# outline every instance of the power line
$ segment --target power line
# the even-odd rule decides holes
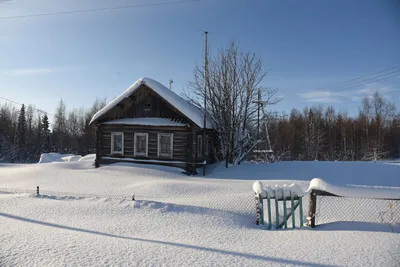
[[[397,66],[396,66],[380,71],[366,75],[365,75],[355,78],[342,82],[332,86],[333,89],[341,86],[350,82],[354,82],[354,81],[362,79],[379,74],[392,70],[396,69],[398,69],[394,71],[400,71],[400,65],[399,65]]]
[[[76,13],[81,13],[94,12],[110,10],[116,10],[132,8],[138,8],[154,6],[168,5],[181,4],[183,3],[198,2],[202,0],[182,0],[180,1],[172,1],[166,2],[150,3],[144,4],[128,5],[112,7],[97,8],[87,9],[82,9],[66,11],[52,12],[26,15],[12,16],[4,17],[0,17],[0,20],[15,19],[29,18],[36,17],[50,16],[57,15],[64,15]]]
[[[387,69],[372,73],[355,78],[341,82],[333,86],[329,87],[325,87],[327,91],[333,92],[337,92],[363,85],[374,82],[385,80],[400,75],[400,65],[399,65]],[[331,89],[336,89],[334,90]]]
[[[395,77],[400,75],[400,71],[396,71],[398,72],[393,72],[380,76],[368,79],[363,80],[354,84],[347,85],[338,89],[334,90],[331,90],[331,92],[337,92],[352,88],[370,83],[385,80],[390,78]],[[391,74],[393,75],[390,75]]]
[[[32,109],[41,113],[42,113],[46,114],[55,118],[57,118],[57,116],[53,114],[47,112],[43,110],[35,108],[31,106]],[[23,104],[10,99],[6,98],[0,96],[0,99],[11,102],[11,103],[16,104],[22,106]]]

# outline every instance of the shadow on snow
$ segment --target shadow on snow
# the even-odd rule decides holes
[[[117,235],[86,229],[67,226],[51,223],[36,220],[18,216],[4,213],[0,213],[1,218],[2,217],[32,223],[43,225],[45,226],[68,230],[81,232],[85,233],[98,235],[107,237],[118,238],[122,239],[156,244],[161,245],[171,246],[189,249],[200,250],[215,253],[219,253],[225,255],[248,258],[249,259],[265,261],[274,262],[285,264],[290,264],[300,266],[309,266],[313,267],[322,266],[332,266],[334,265],[319,264],[295,260],[284,259],[245,253],[204,247],[193,245],[165,241],[131,237]]]
[[[315,230],[320,231],[357,231],[378,232],[391,232],[400,233],[400,225],[393,225],[381,223],[359,222],[353,222],[341,221],[339,222],[335,222],[317,225],[315,229]]]

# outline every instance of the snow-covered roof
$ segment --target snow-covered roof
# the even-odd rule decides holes
[[[188,125],[180,122],[173,121],[167,118],[126,118],[122,119],[104,122],[101,124],[114,125],[134,125],[153,126],[170,126],[179,127],[186,126]]]
[[[140,86],[144,84],[150,88],[161,97],[170,104],[178,110],[199,127],[203,129],[204,123],[204,116],[202,111],[195,106],[184,99],[160,83],[150,78],[142,77],[134,83],[120,95],[109,103],[103,108],[94,115],[90,122],[91,125],[102,116],[109,111],[119,103],[133,94]],[[211,120],[207,120],[206,127],[210,129],[214,128]]]

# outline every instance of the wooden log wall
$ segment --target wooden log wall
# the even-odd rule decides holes
[[[148,133],[148,159],[159,159],[183,161],[187,161],[187,143],[189,132],[187,127],[150,127],[140,126],[118,125],[102,125],[101,138],[102,142],[101,151],[101,156],[124,157],[134,157],[134,133]],[[157,156],[158,148],[158,133],[173,133],[173,158],[162,158]],[[111,155],[111,132],[124,132],[124,155]]]

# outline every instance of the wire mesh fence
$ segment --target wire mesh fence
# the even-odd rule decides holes
[[[191,196],[185,195],[180,195],[162,196],[141,194],[121,195],[93,194],[44,190],[40,187],[39,196],[43,197],[45,196],[53,198],[53,197],[67,199],[98,198],[104,198],[116,200],[140,200],[152,202],[158,202],[203,208],[233,213],[244,217],[255,222],[255,212],[254,195],[250,192],[247,194],[240,194],[210,195],[195,195]],[[37,195],[37,189],[0,188],[0,194],[11,193]]]
[[[71,192],[44,190],[40,189],[39,196],[44,197],[67,199],[74,199],[93,198],[97,199],[104,198],[115,200],[140,200],[152,202],[158,202],[210,209],[226,212],[234,213],[243,217],[252,222],[256,222],[256,206],[254,194],[236,194],[214,195],[195,195],[191,196],[185,195],[173,195],[169,196],[163,195],[129,194],[123,195],[91,194]],[[335,196],[317,195],[315,218],[315,225],[336,222],[357,222],[380,223],[395,225],[400,224],[400,200],[373,199],[341,197]],[[5,188],[0,188],[0,194],[7,194],[11,193],[37,195],[37,189]],[[303,197],[302,199],[304,210],[303,218],[305,223],[308,209],[308,197]],[[276,210],[274,206],[271,210],[272,214],[272,224],[276,223]],[[298,208],[295,212],[296,225],[299,225],[300,214]],[[279,201],[279,211],[284,210],[283,203]],[[264,210],[264,221],[269,223],[266,213]],[[292,220],[287,220],[288,227],[292,227]],[[291,205],[288,200],[286,208],[290,209]],[[282,214],[278,214],[280,222],[282,222]],[[264,207],[266,207],[265,199],[264,202]]]
[[[205,208],[223,211],[230,212],[245,216],[250,218],[255,221],[255,210],[254,197],[251,193],[247,195],[231,195],[201,196],[197,195],[192,197],[190,196],[182,196],[160,197],[140,195],[134,196],[139,200],[153,201],[169,203],[179,205],[192,206]]]
[[[55,191],[47,190],[43,190],[39,188],[39,192],[39,196],[47,196],[51,197],[68,198],[75,198],[79,199],[84,198],[103,198],[119,200],[132,199],[132,196],[124,195],[115,195],[93,194],[78,193],[70,192]],[[0,188],[0,194],[3,193],[10,193],[23,194],[38,195],[37,192],[38,193],[37,189],[30,189],[10,188]]]
[[[371,199],[363,198],[355,198],[331,196],[325,196],[317,195],[317,201],[315,217],[316,223],[317,224],[336,222],[345,222],[343,221],[356,222],[381,223],[394,225],[396,224],[400,224],[400,200]]]

